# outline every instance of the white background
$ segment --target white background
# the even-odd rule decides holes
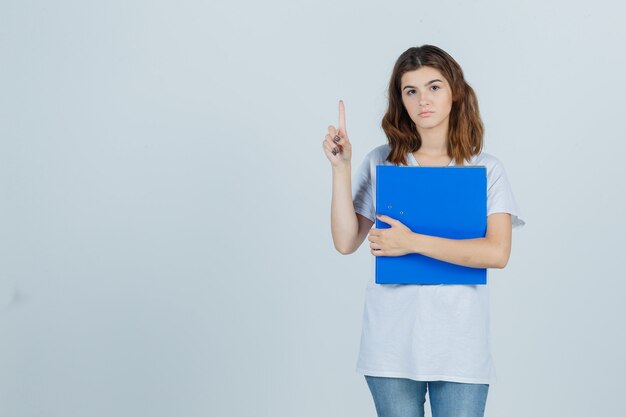
[[[485,416],[615,416],[620,413],[625,363],[623,238],[625,234],[623,182],[626,177],[624,134],[626,3],[618,1],[439,2],[246,2],[117,0],[108,2],[3,0],[0,5],[0,409],[1,417],[182,416],[375,416],[374,404],[363,377],[355,373],[365,287],[370,269],[369,241],[350,257],[335,252],[330,233],[331,167],[321,147],[328,124],[338,124],[338,99],[345,100],[354,170],[367,151],[387,141],[379,123],[385,110],[387,85],[395,59],[409,47],[434,43],[458,60],[477,95],[486,129],[485,150],[501,159],[528,225],[514,232],[512,256],[505,270],[490,270],[492,343],[498,381],[490,387]]]

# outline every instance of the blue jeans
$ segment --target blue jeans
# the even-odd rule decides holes
[[[489,388],[489,384],[474,384],[443,381],[417,381],[405,378],[377,377],[365,375],[366,381],[372,394],[378,417],[424,417],[424,410],[425,396],[428,388],[432,417],[483,417]]]

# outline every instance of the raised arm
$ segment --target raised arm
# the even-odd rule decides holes
[[[331,230],[334,247],[342,254],[351,254],[361,245],[373,223],[368,219],[356,213],[352,198],[351,171],[351,159],[352,149],[347,133],[345,121],[345,110],[344,103],[340,99],[339,106],[339,125],[337,130],[333,125],[328,127],[328,132],[323,143],[324,150],[332,166]]]

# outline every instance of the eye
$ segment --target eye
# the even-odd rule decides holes
[[[414,94],[415,90],[411,89],[412,90],[408,90],[407,95],[411,96],[413,91]]]
[[[436,85],[432,85],[434,86],[431,86],[431,88],[435,88],[440,89],[440,87]]]

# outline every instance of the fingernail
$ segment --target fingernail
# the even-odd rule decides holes
[[[340,141],[340,137],[339,136],[335,136],[334,141],[334,142],[338,143]]]
[[[337,148],[334,148],[332,151],[333,155],[334,155],[336,156],[338,152]]]

